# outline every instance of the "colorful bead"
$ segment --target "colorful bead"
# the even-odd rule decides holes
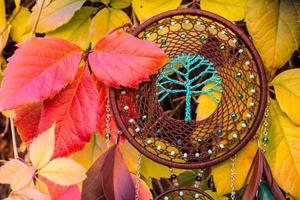
[[[129,123],[134,123],[134,119],[130,118],[132,119],[129,119]]]
[[[187,158],[188,156],[187,152],[186,154],[185,152],[183,155],[184,158]]]
[[[166,39],[161,39],[160,43],[163,45],[166,45],[167,42]]]
[[[159,146],[161,145],[157,146],[157,150],[161,150],[161,146]]]
[[[237,119],[237,114],[233,113],[231,116],[231,117],[233,120]]]
[[[223,133],[224,132],[220,129],[219,128],[216,132],[217,135],[221,136]]]
[[[208,154],[211,155],[213,153],[211,149],[208,149]]]
[[[155,131],[157,132],[156,133],[155,132],[156,136],[161,136],[161,130],[159,129]]]
[[[201,23],[202,22],[198,21],[197,20],[196,25],[201,25]]]
[[[224,144],[220,144],[219,147],[222,149],[225,147]]]
[[[253,116],[249,113],[246,114],[247,119],[251,119],[252,117]]]
[[[124,106],[123,108],[124,110],[128,110],[130,108],[128,106]]]
[[[148,139],[147,142],[147,144],[151,144],[152,142],[152,140]]]
[[[201,35],[199,38],[201,42],[204,42],[206,40],[206,36],[205,35]]]
[[[252,107],[255,105],[254,102],[250,102],[249,105]]]
[[[147,117],[147,115],[144,115],[141,117],[142,121],[146,121]]]
[[[267,143],[268,141],[268,137],[264,136],[262,140],[264,142],[262,143]]]
[[[126,94],[126,91],[122,90],[124,91],[121,91],[122,96],[123,95]]]
[[[162,30],[163,28],[163,26],[159,26],[159,29]]]
[[[137,132],[137,133],[141,131],[141,130],[138,126],[136,129],[135,127],[135,132]]]
[[[243,49],[240,49],[239,48],[238,53],[242,54],[240,53],[243,53]]]
[[[183,143],[182,139],[177,139],[177,145],[181,146]]]
[[[253,73],[252,75],[251,73],[249,76],[250,79],[253,79],[254,77]]]
[[[195,198],[199,198],[200,196],[199,192],[198,194],[197,192],[194,196]]]
[[[250,91],[252,94],[256,93],[256,90],[255,89],[251,89]]]
[[[215,29],[217,27],[215,25],[211,25],[210,27],[211,29]]]
[[[226,32],[227,31],[223,30],[222,29],[221,34],[226,34]]]
[[[189,20],[185,20],[185,23],[188,24],[189,22]]]
[[[226,49],[226,48],[223,44],[220,48],[221,51],[225,51]]]
[[[196,154],[195,152],[195,157],[199,157],[200,155],[201,154],[197,152]]]
[[[171,23],[172,27],[173,26],[177,23],[173,21]]]
[[[247,124],[243,122],[242,125],[241,123],[242,128],[246,128],[247,126]]]
[[[182,192],[181,190],[179,193],[179,196],[183,196],[184,194],[183,190]]]
[[[238,98],[241,99],[243,99],[244,95],[243,97],[243,94],[238,94]]]
[[[242,77],[242,73],[241,72],[237,72],[236,75],[239,79],[240,78]]]
[[[111,138],[111,134],[110,133],[106,133],[105,136],[106,139],[110,139]]]
[[[175,151],[171,151],[170,154],[172,156],[173,156],[177,153]]]
[[[168,200],[170,199],[166,196],[165,195],[164,200]]]
[[[250,65],[250,61],[246,60],[248,61],[245,61],[245,65],[248,65],[246,66]]]
[[[148,33],[147,35],[146,33],[146,38],[150,38],[151,36],[152,35]]]
[[[235,133],[231,136],[235,139],[239,138],[237,137],[239,136]]]
[[[197,139],[198,144],[203,144],[203,140],[200,138]]]

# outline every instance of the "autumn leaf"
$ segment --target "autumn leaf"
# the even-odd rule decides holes
[[[237,190],[241,189],[244,185],[246,178],[252,162],[255,156],[257,148],[257,141],[255,140],[251,140],[237,155],[237,157],[235,163],[236,168],[235,169],[236,172],[235,175],[239,179],[235,179],[235,181],[234,185],[236,190]],[[226,161],[212,167],[212,172],[213,178],[218,195],[222,195],[231,192],[231,184],[230,186],[231,180],[231,161],[230,159]]]
[[[16,16],[13,20],[13,18],[11,18],[11,25],[12,25],[10,34],[13,40],[18,43],[23,42],[24,40],[29,38],[30,36],[29,32],[26,32],[26,24],[31,14],[28,8],[24,7],[20,7],[15,9],[12,14],[12,17]]]
[[[133,0],[110,0],[109,4],[112,5],[110,6],[116,9],[123,9],[130,6],[131,5],[131,1]]]
[[[276,97],[281,109],[286,113],[293,122],[299,125],[300,125],[300,73],[300,69],[291,69],[281,73],[274,78],[272,82],[273,87],[274,86]]]
[[[232,1],[224,0],[201,0],[200,3],[201,9],[209,11],[217,14],[229,20],[234,21],[239,21],[245,18],[245,10],[247,2],[247,0],[230,0]]]
[[[66,24],[62,26],[57,29],[46,34],[47,37],[57,37],[65,39],[77,44],[78,45],[83,48],[88,48],[89,42],[90,44],[89,30],[91,22],[91,16],[96,10],[97,9],[93,7],[89,7],[85,6],[86,7],[82,7],[79,11],[77,11],[70,21]]]
[[[1,167],[0,168],[0,183],[5,184],[10,184],[12,182],[12,178],[22,169],[27,167],[27,165],[21,161],[17,159],[12,159],[8,161]]]
[[[139,181],[139,191],[138,200],[149,200],[153,199],[152,192],[151,194],[150,189],[144,181],[140,178]],[[133,184],[136,185],[136,180],[138,178],[134,175],[132,175]]]
[[[270,109],[270,113],[269,140],[266,153],[266,156],[273,173],[273,175],[279,186],[285,191],[293,196],[298,200],[300,197],[299,189],[300,181],[300,162],[299,157],[300,145],[299,147],[300,139],[300,126],[296,126],[281,110],[277,102],[271,99]]]
[[[83,4],[84,4],[85,0],[57,0],[53,1],[48,1],[48,5],[47,3],[45,3],[43,8],[37,25],[36,32],[43,33],[47,32],[52,31],[66,23],[71,19],[76,11],[80,9]],[[39,12],[40,6],[39,7],[37,3],[36,5],[33,9],[33,11],[28,23],[27,28],[27,30],[30,30],[33,25],[34,24],[36,19]]]
[[[103,8],[95,15],[91,22],[90,31],[90,35],[93,46],[95,46],[99,40],[100,39],[106,34],[113,29],[127,23],[131,23],[130,19],[124,11],[118,9],[110,8]],[[101,26],[98,25],[101,24]]]
[[[262,59],[267,70],[273,74],[275,70],[281,67],[289,60],[292,55],[294,51],[298,49],[300,40],[300,23],[297,22],[298,17],[294,6],[291,0],[280,1],[278,0],[263,0],[259,1],[255,0],[249,0],[246,11],[246,22],[247,28],[256,47]]]
[[[153,16],[161,13],[166,11],[176,9],[180,4],[182,0],[159,0],[161,1],[153,0],[132,0],[132,6],[133,10],[137,16],[140,21],[142,22],[148,19]]]
[[[54,123],[56,123],[56,127],[55,131],[56,135],[56,144],[54,157],[59,157],[67,155],[70,153],[82,148],[86,142],[90,140],[92,132],[96,130],[99,109],[98,105],[99,99],[97,89],[86,67],[81,67],[76,79],[69,85],[53,98],[45,101],[43,105],[39,127],[39,131],[43,131],[49,128]]]
[[[0,110],[7,109],[11,109],[16,107],[22,105],[38,102],[47,98],[53,96],[57,93],[75,78],[79,63],[81,59],[81,51],[79,47],[64,40],[60,39],[49,39],[33,38],[22,43],[15,53],[9,60],[8,66],[4,72],[4,77],[0,91]],[[60,77],[56,75],[60,73]]]
[[[6,19],[5,4],[5,0],[0,0],[0,56],[2,56],[2,51],[6,45],[8,38],[11,26],[7,24]],[[0,63],[2,63],[1,61]]]
[[[120,32],[114,32],[116,33],[109,34],[98,42],[94,48],[92,53],[90,53],[88,59],[94,74],[98,80],[109,86],[117,88],[121,86],[137,88],[140,82],[148,80],[148,76],[154,73],[167,62],[168,58],[166,54],[153,43],[142,40],[140,40],[129,34]]]

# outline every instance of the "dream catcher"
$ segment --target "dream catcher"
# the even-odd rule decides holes
[[[235,154],[245,146],[249,140],[253,138],[262,121],[267,103],[267,85],[262,62],[256,50],[248,37],[232,23],[221,17],[209,12],[193,9],[184,9],[166,12],[153,17],[137,27],[132,34],[140,39],[153,42],[166,52],[170,59],[168,63],[151,76],[149,81],[140,83],[138,89],[127,88],[111,89],[110,94],[110,105],[120,131],[124,134],[126,138],[141,154],[151,159],[170,168],[170,179],[173,186],[155,198],[159,200],[184,199],[213,199],[209,195],[199,189],[199,184],[203,176],[203,169],[212,166],[228,159],[232,160],[232,168],[231,173],[232,185],[231,199],[235,199],[234,181],[235,177]],[[190,169],[198,170],[194,185],[187,187],[180,186],[176,176],[173,172],[173,168]],[[266,161],[261,162],[256,159],[252,171],[256,170],[257,166],[267,166]],[[261,180],[263,174],[267,175],[268,183],[273,182],[272,176],[267,169],[268,173],[260,173]],[[259,179],[258,185],[247,190],[255,194],[260,183]],[[277,183],[269,187],[278,189]],[[207,102],[216,107],[206,107]],[[249,187],[253,184],[256,180],[250,180]],[[267,132],[263,141],[267,141]],[[138,171],[137,175],[138,179],[141,173]],[[258,153],[260,158],[264,155]],[[140,158],[138,170],[141,164]]]

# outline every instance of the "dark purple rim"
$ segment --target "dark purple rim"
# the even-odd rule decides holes
[[[246,145],[255,134],[258,128],[263,117],[265,108],[267,103],[267,83],[265,75],[264,68],[262,61],[258,53],[253,44],[245,33],[236,26],[236,25],[222,17],[210,12],[201,10],[193,9],[179,9],[165,12],[155,16],[149,19],[140,25],[134,30],[132,34],[136,36],[148,26],[153,23],[157,21],[167,17],[171,17],[177,15],[198,15],[212,19],[224,25],[241,38],[246,46],[249,50],[257,66],[259,77],[261,91],[260,94],[260,98],[259,107],[254,122],[252,126],[249,130],[247,134],[240,142],[240,143],[228,152],[218,157],[211,160],[200,162],[202,163],[178,163],[163,159],[158,156],[153,154],[148,151],[138,143],[136,141],[127,130],[122,121],[116,104],[115,91],[117,89],[110,88],[110,94],[111,106],[118,126],[124,134],[126,138],[136,149],[149,158],[161,164],[171,167],[185,169],[206,168],[204,167],[212,166],[216,164],[226,160],[234,155]]]

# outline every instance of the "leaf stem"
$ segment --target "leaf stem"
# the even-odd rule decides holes
[[[13,147],[14,157],[15,159],[19,157],[18,154],[16,139],[16,137],[14,125],[13,116],[12,111],[9,111],[10,124],[12,136]]]
[[[31,31],[30,34],[31,39],[33,37],[34,37],[35,32],[40,18],[42,11],[43,8],[45,3],[45,0],[42,0],[40,8],[37,16]]]

